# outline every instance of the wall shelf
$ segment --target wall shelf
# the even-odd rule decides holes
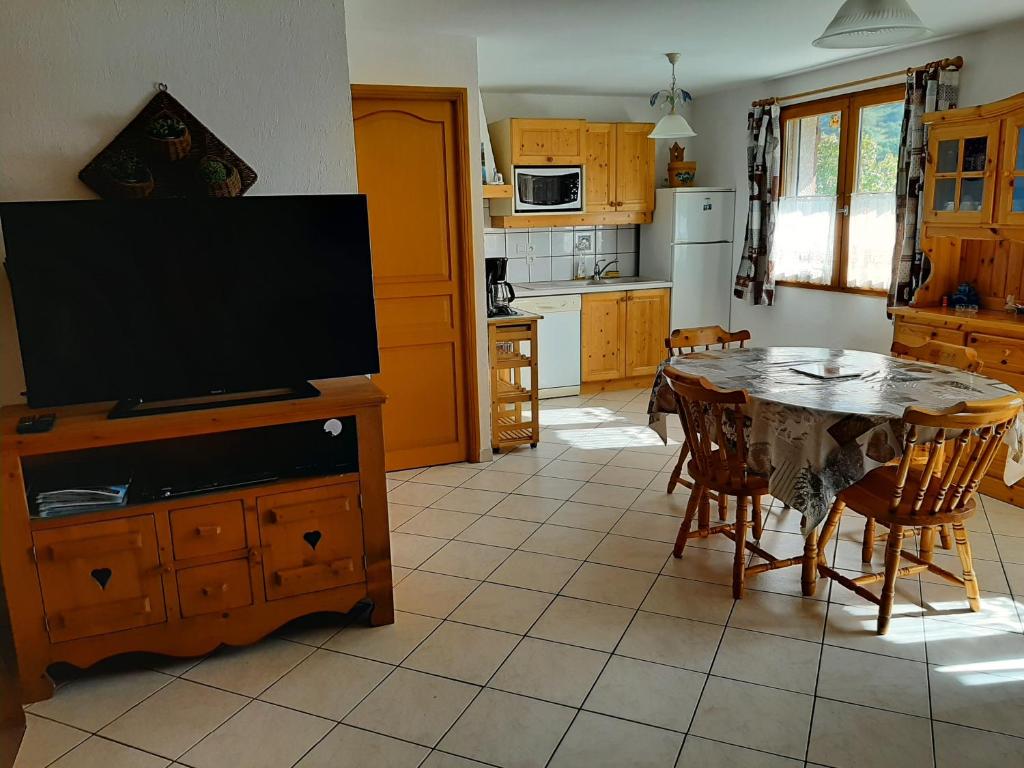
[[[483,199],[512,198],[512,184],[483,184]]]

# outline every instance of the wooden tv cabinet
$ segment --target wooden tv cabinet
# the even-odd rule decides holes
[[[54,689],[46,668],[58,661],[85,668],[102,659],[126,652],[150,652],[184,657],[204,654],[219,646],[251,644],[294,618],[319,611],[348,612],[360,601],[372,600],[371,625],[394,622],[381,408],[386,396],[367,378],[317,380],[321,397],[109,420],[110,403],[60,408],[50,433],[17,435],[17,418],[32,412],[20,405],[0,410],[3,509],[0,515],[0,569],[7,594],[22,693],[26,703],[50,697]],[[119,463],[132,469],[132,486],[147,487],[140,478],[154,476],[154,488],[174,473],[175,460],[195,474],[222,463],[236,471],[249,455],[259,462],[263,447],[280,451],[279,434],[322,435],[314,440],[298,440],[296,467],[304,445],[323,444],[323,426],[332,418],[344,425],[345,455],[353,458],[340,471],[263,477],[253,484],[169,498],[142,496],[119,508],[55,518],[36,517],[29,487],[46,487],[41,478],[60,476],[94,477]],[[202,446],[210,446],[209,462]]]

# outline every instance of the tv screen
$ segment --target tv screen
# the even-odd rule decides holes
[[[0,203],[0,216],[30,407],[40,407],[124,399],[159,400],[295,386],[310,380],[379,372],[379,367],[366,201],[361,194],[203,199]]]

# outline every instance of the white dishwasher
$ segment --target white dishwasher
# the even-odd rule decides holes
[[[579,394],[581,379],[581,297],[577,294],[536,297],[524,297],[520,294],[513,303],[515,309],[542,315],[543,319],[539,321],[538,334],[539,355],[538,364],[538,388],[540,399]],[[529,369],[524,369],[524,378],[529,382]]]

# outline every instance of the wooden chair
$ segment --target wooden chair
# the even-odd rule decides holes
[[[697,351],[701,348],[708,351],[714,344],[717,348],[726,349],[731,344],[737,344],[741,348],[752,338],[748,330],[729,332],[717,325],[674,330],[664,342],[670,356],[678,356]],[[667,492],[672,494],[677,484],[681,484],[686,487],[692,489],[694,484],[682,475],[689,452],[689,447],[684,439],[677,463],[668,481]],[[713,499],[719,502],[719,518],[724,521],[727,517],[726,499]],[[761,526],[760,515],[755,518],[755,537],[760,538]]]
[[[930,340],[920,345],[911,346],[893,340],[890,353],[895,357],[903,359],[910,359],[952,367],[974,373],[979,372],[983,366],[974,349],[947,343]],[[876,533],[874,519],[869,517],[866,521],[862,545],[862,562],[869,563],[873,560],[874,547],[877,542],[886,540],[888,532]],[[953,536],[950,526],[944,525],[939,528],[940,542],[943,549],[951,550],[953,546]],[[905,535],[914,536],[914,529],[907,529]],[[941,455],[937,466],[941,468],[942,460]],[[925,461],[927,457],[919,456],[919,461]]]
[[[664,373],[674,395],[692,457],[687,467],[695,482],[673,550],[673,557],[681,558],[688,538],[724,534],[735,542],[733,573],[733,597],[742,598],[745,576],[802,563],[802,557],[779,559],[746,539],[749,501],[758,522],[761,514],[760,500],[768,491],[768,479],[748,472],[745,427],[747,418],[741,407],[749,403],[746,390],[721,390],[704,378],[687,375],[667,366]],[[736,498],[736,523],[711,526],[709,496],[714,491],[720,500],[732,496]],[[748,550],[768,562],[745,567]],[[697,530],[690,531],[695,514],[698,519]]]
[[[1002,434],[1016,420],[1024,402],[1018,395],[993,400],[960,403],[940,412],[909,407],[902,418],[907,426],[903,455],[898,465],[880,467],[840,493],[832,507],[816,547],[805,548],[805,575],[816,559],[816,571],[880,606],[877,629],[879,635],[887,631],[893,604],[896,578],[927,570],[965,588],[971,611],[980,610],[980,592],[972,564],[971,551],[964,521],[975,513],[975,492],[1000,447]],[[824,553],[846,507],[888,527],[884,572],[850,578],[827,566]],[[962,568],[962,578],[931,562],[935,528],[951,524]],[[918,555],[903,551],[904,530],[913,526],[922,528]],[[883,581],[882,595],[877,597],[863,586]],[[950,457],[943,468],[940,464],[947,439],[950,443]],[[913,564],[900,567],[903,559]]]

